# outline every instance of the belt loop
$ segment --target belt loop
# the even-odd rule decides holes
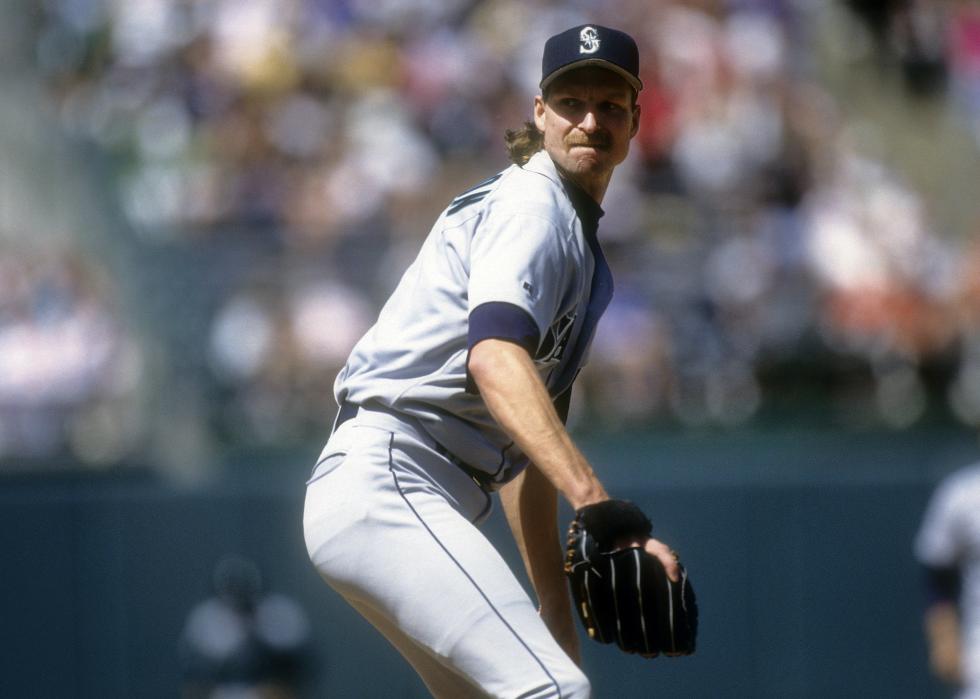
[[[331,431],[331,435],[337,431],[341,425],[357,415],[359,408],[357,404],[345,400],[340,403],[338,412],[335,418],[334,424]]]

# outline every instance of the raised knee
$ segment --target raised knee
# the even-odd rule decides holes
[[[554,681],[545,686],[540,688],[540,692],[528,695],[520,695],[521,699],[527,696],[533,696],[533,699],[589,699],[591,695],[591,684],[587,677],[577,666],[571,664],[551,673]]]
[[[559,668],[550,668],[548,680],[531,688],[514,686],[505,692],[498,693],[494,692],[492,696],[510,699],[561,699],[589,699],[591,695],[591,685],[588,679],[576,665],[570,663]]]

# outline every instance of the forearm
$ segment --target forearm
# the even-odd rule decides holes
[[[557,523],[557,491],[536,467],[532,466],[501,491],[501,498],[508,521],[520,551],[531,582],[543,607],[548,606],[556,607],[567,606],[568,597],[563,572],[563,550],[559,537]]]
[[[554,408],[551,397],[539,376],[531,358],[523,349],[509,342],[497,340],[485,340],[474,347],[470,356],[470,371],[490,412],[502,428],[556,489],[577,509],[585,505],[604,500],[608,497],[587,460],[575,445]]]
[[[929,650],[930,664],[935,674],[945,681],[956,684],[961,680],[961,649],[959,615],[955,604],[947,602],[939,602],[929,607],[925,615],[924,624]]]
[[[541,617],[555,637],[570,656],[577,661],[579,657],[577,633],[572,614],[571,600],[563,570],[563,547],[559,539],[557,520],[558,501],[556,488],[532,465],[513,481],[503,488],[500,493],[505,513],[538,600]]]

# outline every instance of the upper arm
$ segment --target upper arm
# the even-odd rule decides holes
[[[535,349],[558,313],[568,282],[568,258],[560,231],[552,222],[537,216],[514,214],[499,214],[489,218],[481,225],[472,242],[468,288],[469,313],[471,317],[477,309],[486,304],[507,304],[522,310],[532,320],[536,328]]]
[[[915,553],[920,563],[931,568],[947,568],[956,564],[960,558],[962,541],[958,531],[958,524],[961,514],[961,505],[955,481],[945,481],[936,491],[930,501],[915,541]]]

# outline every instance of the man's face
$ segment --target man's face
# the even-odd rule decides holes
[[[633,105],[633,93],[628,83],[615,73],[599,67],[586,67],[571,71],[557,78],[547,90],[547,99],[536,97],[534,108],[535,125],[544,134],[544,147],[560,170],[600,201],[613,170],[628,154],[630,140],[636,134],[639,118],[639,107]]]

